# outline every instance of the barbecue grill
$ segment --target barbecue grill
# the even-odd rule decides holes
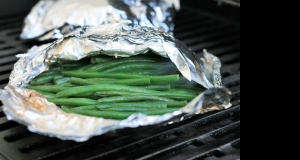
[[[240,159],[240,19],[240,1],[236,0],[215,1],[203,0],[191,1],[193,0],[181,0],[181,11],[176,15],[174,36],[184,42],[195,52],[200,53],[205,48],[211,53],[219,57],[223,65],[221,73],[223,77],[223,84],[232,91],[232,107],[226,110],[218,111],[196,116],[180,121],[176,118],[154,126],[141,127],[133,129],[129,128],[119,130],[94,137],[85,142],[63,141],[59,139],[33,133],[28,131],[26,127],[13,121],[8,121],[0,106],[0,159],[17,160],[37,159],[41,160],[56,159],[66,159],[70,160],[89,159],[168,159],[177,160],[175,159],[226,160]],[[45,43],[32,40],[20,40],[19,37],[22,27],[24,18],[37,0],[31,0],[25,5],[21,5],[22,9],[2,10],[6,13],[0,13],[0,88],[3,88],[6,84],[14,63],[18,60],[15,55],[25,52],[34,45],[39,45]],[[7,3],[12,3],[15,1],[4,1]]]

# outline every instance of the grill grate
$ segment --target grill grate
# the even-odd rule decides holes
[[[218,111],[202,115],[198,115],[180,122],[171,124],[165,123],[150,127],[142,127],[135,129],[124,129],[94,137],[88,141],[83,143],[79,143],[71,141],[62,141],[58,139],[36,134],[29,131],[24,126],[12,121],[8,122],[0,106],[0,160],[2,156],[9,160],[22,159],[37,159],[41,160],[56,159],[70,159],[74,160],[81,159],[139,159],[143,160],[154,159],[200,159],[198,160],[211,159],[221,160],[230,159],[240,159],[240,27],[239,23],[232,22],[214,15],[198,11],[193,11],[191,8],[183,7],[181,12],[177,14],[174,35],[185,43],[193,50],[198,53],[205,49],[217,56],[221,59],[223,65],[222,69],[223,83],[233,92],[232,99],[233,107],[227,110]],[[18,38],[21,31],[22,22],[24,15],[1,20],[0,21],[0,88],[4,87],[8,81],[8,77],[16,60],[15,55],[24,52],[34,44],[39,45],[37,42],[29,41],[23,41]]]

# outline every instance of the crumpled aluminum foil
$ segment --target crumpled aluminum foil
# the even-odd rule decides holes
[[[10,77],[9,83],[4,90],[0,90],[0,99],[4,103],[3,110],[9,120],[14,120],[27,126],[30,131],[65,140],[72,140],[80,142],[85,141],[94,136],[118,129],[130,127],[131,128],[159,124],[179,115],[190,115],[225,109],[231,107],[230,98],[231,92],[222,85],[220,72],[221,64],[218,58],[204,51],[200,59],[196,58],[195,53],[190,50],[185,44],[163,31],[148,27],[134,26],[124,23],[116,23],[114,24],[101,25],[96,27],[84,28],[75,31],[56,41],[51,44],[38,47],[33,47],[27,54],[18,55],[20,58],[15,65]],[[32,90],[25,89],[30,80],[49,69],[49,65],[55,63],[65,60],[72,60],[76,61],[88,56],[92,56],[102,54],[118,57],[128,57],[148,52],[149,50],[163,57],[167,57],[176,65],[178,69],[188,80],[192,80],[204,86],[208,89],[198,96],[187,105],[175,112],[159,116],[148,116],[141,114],[132,115],[127,119],[122,121],[91,117],[74,114],[69,114],[64,112],[54,104],[49,102],[40,94]]]
[[[69,33],[77,28],[87,26],[96,26],[102,24],[124,22],[128,22],[142,26],[155,27],[166,31],[172,34],[174,27],[174,22],[175,8],[180,10],[180,4],[179,0],[40,0],[32,9],[25,19],[25,25],[20,36],[21,39],[30,39],[37,38],[42,41],[45,40],[62,38],[64,34]]]

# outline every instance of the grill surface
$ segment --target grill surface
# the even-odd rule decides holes
[[[209,13],[197,11],[184,5],[181,12],[177,14],[175,32],[175,37],[181,40],[185,43],[194,51],[199,54],[204,48],[221,59],[223,65],[222,69],[223,83],[233,92],[232,99],[233,107],[227,110],[218,111],[202,115],[198,115],[180,122],[171,124],[167,122],[159,125],[148,127],[142,127],[135,129],[124,129],[108,133],[104,135],[95,137],[86,142],[78,143],[71,141],[63,141],[58,139],[40,135],[28,131],[24,126],[12,121],[8,121],[0,106],[0,159],[18,160],[37,159],[41,160],[50,159],[70,159],[74,160],[85,159],[166,159],[177,160],[175,159],[223,160],[240,159],[240,23],[222,18]],[[12,68],[17,59],[14,55],[26,52],[26,50],[34,45],[40,45],[40,42],[24,41],[18,38],[21,32],[22,22],[25,15],[21,15],[0,20],[0,89],[5,86]]]

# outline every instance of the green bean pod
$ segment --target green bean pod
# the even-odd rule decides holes
[[[56,78],[58,79],[54,78],[53,82],[55,82],[53,83],[57,85],[62,84],[69,82],[70,82],[71,77],[63,77],[61,78]]]
[[[133,70],[138,68],[139,69],[143,68],[146,69],[154,69],[158,68],[162,66],[160,63],[146,62],[142,62],[144,63],[128,63],[120,65],[115,66],[108,69],[101,71],[104,73],[118,72],[118,73],[130,70]]]
[[[73,77],[72,77],[70,81],[72,84],[83,85],[88,85],[105,84],[114,84],[129,85],[147,85],[151,84],[149,78],[144,78],[132,79],[114,80],[94,80],[84,79]]]
[[[43,76],[39,76],[35,78],[32,80],[31,79],[30,85],[41,85],[52,82],[55,76],[61,75],[58,73],[53,73],[55,74],[51,74]]]
[[[128,74],[112,73],[108,73],[90,72],[72,71],[64,71],[60,73],[67,76],[82,78],[112,78],[125,79],[144,78],[149,78],[151,82],[174,82],[179,80],[179,76],[178,74],[162,76],[153,76],[135,75]]]
[[[121,58],[117,59],[102,63],[94,65],[86,70],[91,72],[94,71],[102,71],[106,69],[108,69],[114,67],[118,65],[129,63],[146,62],[155,62],[155,59],[149,58],[147,59],[143,57],[132,57],[128,58]]]
[[[108,80],[98,81],[97,80],[98,84],[100,83],[107,84],[118,84],[132,86],[148,85],[152,84],[151,83],[149,78],[138,78],[136,79],[130,79],[114,80]]]
[[[119,79],[109,78],[87,78],[89,79],[85,79],[91,81],[96,81],[109,80],[117,80]]]
[[[104,97],[113,96],[117,96],[132,95],[140,95],[140,93],[129,92],[115,91],[98,91],[100,92],[96,92],[94,95],[94,96],[99,97]]]
[[[39,76],[43,76],[55,74],[59,74],[61,72],[57,71],[51,71],[47,70],[49,71],[45,71],[40,74],[39,75]]]
[[[120,91],[131,92],[148,93],[149,95],[157,93],[157,94],[161,93],[159,91],[149,90],[137,87],[131,86],[122,85],[116,84],[99,84],[95,85],[81,86],[69,88],[57,93],[56,96],[58,98],[66,97],[76,95],[83,93],[95,92],[102,91]]]
[[[46,98],[55,98],[55,94],[45,92],[37,91],[38,92],[41,94]]]
[[[52,85],[55,86],[68,87],[73,87],[78,86],[73,84],[72,84],[68,82],[64,82],[66,83],[56,84],[58,85]]]
[[[86,106],[75,107],[71,109],[73,110],[98,110],[96,107],[96,105],[88,105]],[[109,108],[111,107],[106,107]]]
[[[38,91],[50,93],[57,93],[64,90],[68,89],[70,87],[55,86],[28,86],[25,88],[29,89],[32,89]]]
[[[112,111],[127,112],[140,112],[153,110],[155,109],[149,108],[138,108],[124,107],[120,108],[115,107],[111,108],[103,109],[103,111]]]
[[[151,85],[140,86],[138,87],[151,90],[162,91],[166,91],[170,90],[170,85],[168,84],[164,84],[160,85]]]
[[[142,96],[156,96],[168,98],[176,100],[184,101],[187,100],[191,100],[193,99],[198,95],[194,94],[185,93],[167,92],[161,92],[157,91],[151,92],[149,89],[148,91],[150,92],[143,92],[125,91],[99,91],[94,94],[94,96],[99,97],[119,96],[129,96],[133,97],[141,95]]]
[[[58,105],[63,105],[74,106],[74,107],[78,106],[82,106],[91,105],[99,103],[97,100],[95,100],[84,98],[64,98],[60,99],[54,98],[48,98],[48,101],[51,102],[52,102]]]
[[[84,66],[83,66],[76,69],[74,70],[77,71],[84,71],[91,67],[95,65],[96,64],[89,64]]]
[[[124,103],[108,102],[103,102],[95,105],[92,105],[100,110],[108,108],[139,108],[149,108],[156,109],[163,108],[167,108],[167,102],[161,103],[144,102],[128,102]],[[85,107],[84,105],[83,107]]]
[[[92,92],[88,92],[90,93],[83,93],[76,95],[73,96],[82,97],[90,97],[88,96],[92,97],[96,94]]]
[[[202,90],[196,90],[181,88],[170,88],[170,90],[169,91],[174,93],[183,94],[192,94],[197,95],[203,92]]]
[[[143,75],[147,76],[145,75],[151,76],[162,75],[166,72],[165,71],[155,70],[133,70],[129,71],[125,70],[125,71],[121,73],[123,73],[137,75]]]
[[[69,107],[65,106],[61,106],[61,109],[67,113],[74,113]]]
[[[152,96],[146,95],[147,96],[142,95],[138,95],[134,96],[131,95],[127,96],[121,96],[109,97],[105,97],[98,100],[100,102],[130,102],[141,101],[150,100],[161,101],[170,102],[174,102],[175,100],[167,98],[160,97],[156,96]]]
[[[84,79],[73,77],[71,77],[70,82],[71,84],[80,85],[95,85],[98,83]]]

